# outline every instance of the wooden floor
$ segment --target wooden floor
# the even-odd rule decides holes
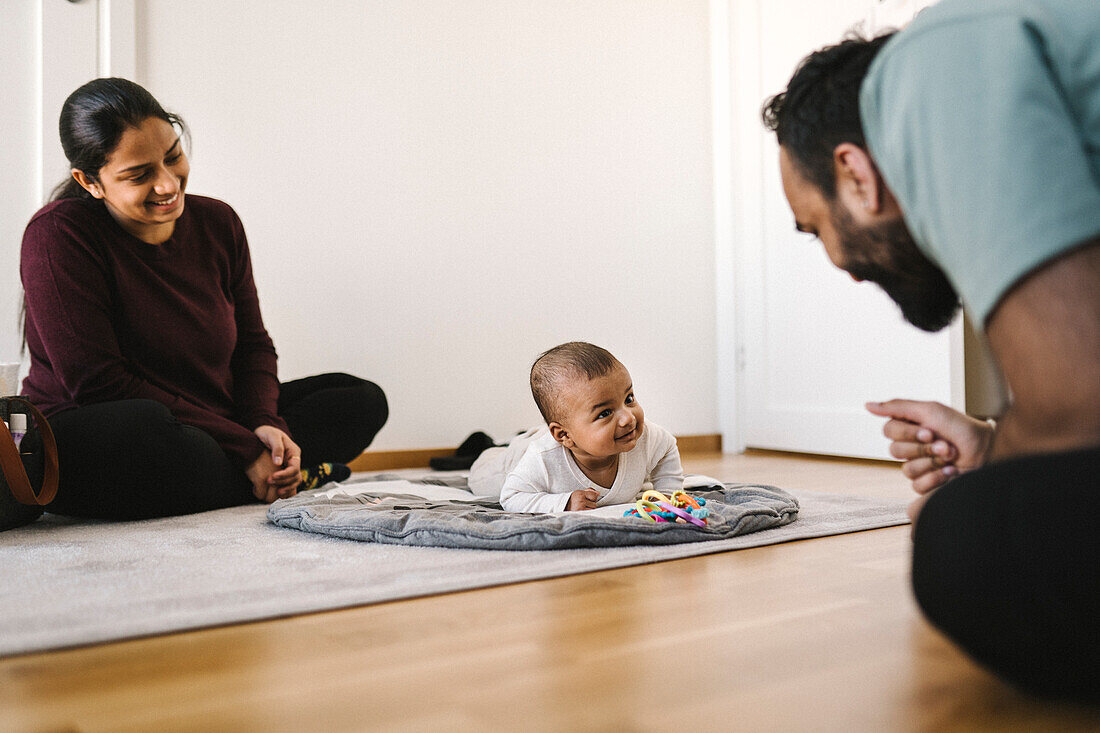
[[[0,731],[163,731],[524,730],[967,731],[1100,730],[1100,711],[1038,701],[1018,693],[978,669],[921,620],[908,588],[909,528],[898,527],[536,582],[0,660]],[[731,481],[767,482],[783,487],[907,498],[908,487],[892,465],[764,454],[733,456],[685,456],[685,468]]]

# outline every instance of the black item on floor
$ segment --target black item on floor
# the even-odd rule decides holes
[[[484,450],[495,446],[493,439],[484,432],[479,431],[473,433],[465,439],[452,456],[435,457],[430,459],[429,463],[432,470],[443,471],[466,470],[470,468],[476,459]]]

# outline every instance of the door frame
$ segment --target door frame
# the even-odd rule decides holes
[[[748,383],[747,352],[751,328],[762,328],[759,317],[765,296],[763,283],[746,275],[760,268],[751,260],[755,244],[764,241],[764,149],[759,110],[763,102],[761,0],[711,0],[711,45],[715,196],[715,263],[718,414],[724,452],[739,453],[752,444],[746,424]],[[962,411],[966,406],[965,319],[957,318],[948,329],[950,405]],[[872,31],[887,23],[903,24],[931,0],[870,0],[863,24]]]

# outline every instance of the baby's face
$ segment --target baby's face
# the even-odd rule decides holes
[[[625,367],[619,365],[604,376],[589,380],[581,377],[564,389],[561,398],[563,419],[561,423],[565,436],[560,442],[577,455],[598,458],[605,458],[634,449],[641,435],[644,423],[644,412],[634,396],[631,378]]]

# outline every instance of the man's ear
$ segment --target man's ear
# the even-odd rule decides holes
[[[877,168],[867,151],[854,143],[842,143],[833,150],[834,171],[837,183],[837,195],[849,198],[848,202],[854,209],[861,209],[870,214],[881,214],[885,202],[882,193],[881,181]]]
[[[100,199],[104,199],[104,193],[99,182],[90,178],[81,170],[74,168],[70,170],[73,177],[81,187],[87,191],[95,198]]]
[[[558,442],[567,448],[571,448],[573,443],[573,442],[567,430],[559,422],[549,422],[548,426],[551,436]]]

